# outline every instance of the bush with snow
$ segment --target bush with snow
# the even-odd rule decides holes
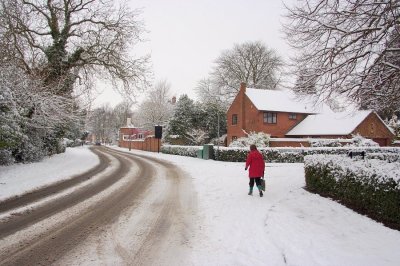
[[[305,157],[305,170],[306,186],[308,190],[334,199],[355,210],[366,214],[372,218],[385,224],[393,228],[400,229],[400,162],[395,162],[389,163],[384,161],[375,159],[363,160],[352,159],[346,156],[340,155],[310,155]]]
[[[399,139],[400,139],[400,121],[396,115],[394,114],[391,119],[387,122],[388,126],[392,129],[394,133],[396,138]]]
[[[310,139],[309,142],[311,147],[340,147],[343,145],[340,143],[340,139]]]
[[[0,165],[8,165],[13,164],[15,160],[13,156],[11,151],[9,150],[4,149],[0,149]]]
[[[244,148],[248,147],[253,144],[257,146],[258,148],[267,147],[269,146],[270,136],[270,135],[263,132],[250,132],[248,135],[246,132],[247,136],[248,137],[242,137],[237,139],[230,144],[229,147],[239,147]]]
[[[365,138],[358,134],[352,136],[352,143],[348,146],[359,147],[379,147],[379,144],[370,139]]]

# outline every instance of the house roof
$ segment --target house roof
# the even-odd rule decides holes
[[[338,113],[323,114],[309,115],[302,121],[285,135],[298,136],[328,135],[348,135],[352,133],[358,125],[362,123],[365,119],[372,111],[367,110],[363,111],[358,111],[351,113],[344,112]]]
[[[323,104],[315,105],[315,102],[310,98],[306,99],[302,98],[301,99],[292,92],[291,91],[265,90],[249,88],[246,88],[246,92],[245,92],[247,96],[259,111],[274,111],[281,112],[300,113],[313,114],[325,112],[331,112],[330,108]]]

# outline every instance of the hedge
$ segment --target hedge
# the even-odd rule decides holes
[[[362,150],[366,152],[367,156],[372,156],[371,154],[379,153],[381,158],[385,158],[385,160],[400,161],[400,155],[400,148],[383,148],[369,147],[363,148],[341,147],[322,147],[318,148],[263,148],[259,149],[266,161],[270,163],[304,163],[304,157],[308,155],[319,154],[324,154],[347,155],[349,151]],[[220,161],[243,162],[245,161],[249,150],[248,148],[229,148],[223,147],[219,149],[219,154],[216,158]]]
[[[366,151],[367,158],[374,158],[392,161],[400,161],[400,148],[392,147],[388,148],[364,147],[366,148],[338,147],[317,147],[312,148],[261,148],[259,149],[267,163],[304,163],[304,156],[315,154],[347,154],[349,151],[360,150]],[[250,149],[246,148],[214,147],[215,160],[221,161],[238,162],[244,162]],[[164,145],[160,148],[162,153],[170,154],[193,157],[197,157],[197,151],[203,148],[200,146],[188,146],[168,145]]]
[[[200,146],[189,146],[169,145],[163,145],[162,147],[161,145],[160,152],[163,153],[168,154],[185,156],[190,157],[197,157],[197,151],[203,148]]]
[[[400,230],[400,163],[396,162],[390,163],[375,159],[363,160],[351,159],[345,156],[333,155],[311,155],[305,157],[305,170],[306,188],[310,191],[331,198],[356,211],[367,215],[373,219],[380,222],[394,229]]]

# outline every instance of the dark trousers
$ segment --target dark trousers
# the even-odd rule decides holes
[[[254,187],[254,183],[256,183],[257,187],[261,186],[261,177],[256,177],[258,178],[248,178],[250,179],[249,183],[249,187],[252,188]]]

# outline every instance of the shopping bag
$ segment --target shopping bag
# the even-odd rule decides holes
[[[261,183],[261,188],[264,192],[265,190],[265,179],[263,178],[260,179]]]

